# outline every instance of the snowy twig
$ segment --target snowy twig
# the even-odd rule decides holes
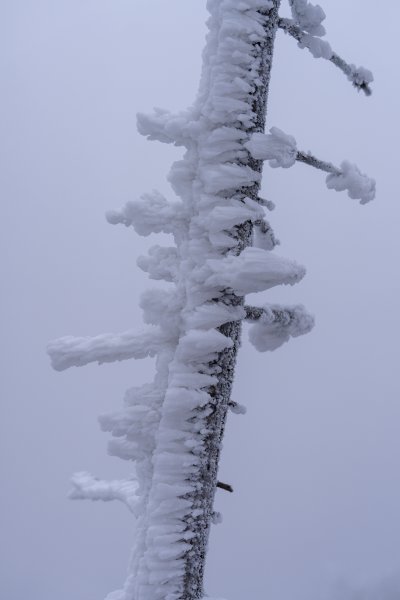
[[[373,80],[372,74],[366,69],[362,67],[358,68],[348,63],[335,52],[331,50],[329,44],[325,41],[311,35],[305,32],[290,19],[280,18],[278,24],[281,29],[297,40],[302,48],[307,47],[316,58],[322,57],[331,62],[342,71],[357,89],[361,90],[369,97],[372,93],[369,83]]]

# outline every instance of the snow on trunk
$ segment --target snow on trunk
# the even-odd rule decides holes
[[[181,301],[180,339],[169,367],[168,385],[162,406],[152,461],[152,479],[145,510],[147,533],[139,555],[135,553],[131,572],[120,599],[137,600],[193,599],[202,597],[205,561],[210,525],[213,519],[213,505],[221,443],[230,399],[236,357],[240,341],[241,319],[232,320],[232,312],[243,307],[243,280],[245,260],[235,270],[235,259],[251,242],[253,222],[260,218],[260,208],[257,202],[262,163],[250,157],[243,145],[251,133],[264,130],[265,110],[279,2],[234,2],[227,0],[208,2],[211,15],[199,96],[177,136],[176,143],[184,141],[187,150],[184,159],[173,166],[169,180],[185,205],[189,216],[187,227],[176,236],[179,266],[177,293]],[[245,275],[249,289],[265,289],[291,275],[296,279],[295,268],[274,256],[263,263],[264,279],[256,267]],[[146,117],[153,136],[160,138],[155,131],[157,123]],[[161,127],[172,131],[164,119]]]

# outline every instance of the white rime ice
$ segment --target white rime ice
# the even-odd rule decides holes
[[[325,35],[325,29],[321,24],[326,16],[322,8],[318,5],[314,5],[306,0],[290,0],[293,19],[300,28],[314,36],[321,36]]]
[[[169,200],[156,191],[129,202],[121,209],[107,212],[108,222],[132,227],[143,237],[156,233],[170,234],[170,246],[154,246],[136,262],[152,279],[169,282],[166,288],[145,291],[140,300],[147,329],[141,333],[104,334],[93,337],[63,337],[49,344],[48,349],[54,369],[135,358],[155,357],[155,381],[127,390],[121,410],[100,416],[100,427],[111,434],[109,453],[133,464],[133,473],[123,480],[103,481],[85,473],[75,474],[71,498],[124,502],[136,517],[135,541],[127,579],[122,589],[109,595],[107,600],[199,600],[203,595],[203,574],[210,524],[221,520],[213,508],[220,449],[228,409],[243,415],[246,409],[231,400],[231,387],[243,320],[251,320],[250,340],[259,351],[273,350],[290,338],[309,332],[314,320],[301,306],[285,307],[266,305],[262,308],[245,306],[243,295],[301,281],[306,270],[295,262],[275,254],[274,247],[278,243],[264,213],[275,205],[259,197],[262,161],[267,159],[273,167],[291,167],[298,154],[295,139],[274,126],[267,135],[263,131],[274,40],[279,20],[279,0],[207,0],[210,17],[199,92],[193,107],[174,115],[162,109],[138,117],[138,130],[149,139],[184,147],[185,155],[172,166],[168,179],[178,199]],[[328,186],[367,201],[372,192],[372,185],[352,164],[342,163],[342,170],[328,176]],[[291,1],[294,19],[311,36],[322,35],[323,10],[304,1]]]
[[[370,178],[364,174],[360,172],[357,166],[347,161],[343,161],[341,164],[341,174],[329,174],[326,179],[327,188],[339,191],[347,190],[349,197],[353,199],[359,199],[361,204],[365,204],[374,199],[375,195],[375,180]]]
[[[72,489],[69,494],[70,499],[88,499],[96,501],[105,501],[118,500],[125,504],[133,514],[136,514],[136,508],[138,501],[136,493],[138,486],[136,480],[121,480],[108,481],[100,480],[85,472],[75,473],[72,479]]]
[[[273,305],[265,305],[263,308],[263,314],[249,330],[249,340],[259,352],[272,351],[276,349],[286,342],[292,337],[296,337],[308,333],[314,327],[314,319],[305,309],[302,305],[290,307],[284,307]]]
[[[287,168],[293,166],[296,160],[297,150],[296,141],[294,137],[285,133],[277,127],[272,127],[269,134],[258,133],[254,133],[245,145],[251,154],[255,159],[268,160],[271,167],[280,167]]]
[[[75,366],[83,366],[92,362],[104,363],[125,360],[132,358],[144,358],[148,356],[154,356],[162,346],[169,342],[169,337],[163,331],[153,328],[138,334],[131,332],[125,332],[121,334],[104,334],[93,337],[80,337],[66,336],[58,339],[49,344],[47,348],[54,369],[60,371]]]

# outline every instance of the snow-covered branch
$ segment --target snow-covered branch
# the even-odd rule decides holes
[[[182,201],[168,201],[163,195],[156,191],[149,194],[145,194],[137,200],[127,202],[120,210],[111,210],[106,213],[106,219],[111,224],[122,224],[127,227],[132,226],[139,235],[147,236],[153,233],[174,233],[183,227],[186,221],[185,209]]]
[[[371,201],[375,198],[376,184],[375,180],[362,173],[356,165],[344,160],[339,168],[328,162],[322,161],[318,159],[309,153],[298,152],[296,160],[317,168],[328,173],[326,180],[327,187],[336,191],[343,191],[347,190],[348,196],[353,199],[359,199],[361,204],[365,204]]]
[[[190,111],[183,111],[177,114],[173,114],[167,110],[156,107],[152,114],[147,114],[139,113],[137,116],[137,128],[140,134],[147,137],[148,140],[155,140],[166,143],[171,143],[178,146],[186,145],[188,141],[196,131],[196,123],[191,118]]]
[[[314,318],[302,305],[290,306],[284,306],[268,304],[261,307],[245,306],[246,316],[246,320],[254,322],[249,332],[249,339],[256,349],[261,352],[274,350],[290,339],[290,337],[297,337],[310,332],[314,325]]]
[[[292,20],[284,18],[279,18],[279,27],[286,33],[290,35],[297,40],[300,48],[307,48],[315,58],[323,58],[331,62],[343,72],[356,88],[363,91],[367,96],[371,95],[372,91],[369,84],[373,81],[373,75],[369,70],[363,67],[356,67],[355,65],[347,63],[343,58],[333,51],[329,43],[312,34],[305,31]]]
[[[293,285],[302,279],[305,274],[305,268],[294,261],[278,256],[271,252],[256,247],[247,247],[239,256],[229,255],[223,259],[209,259],[207,263],[212,272],[206,281],[206,285],[221,290],[228,288],[233,290],[240,295],[267,290],[278,285]]]
[[[161,347],[171,342],[171,338],[158,328],[154,327],[137,334],[130,331],[119,334],[104,334],[93,337],[80,337],[66,336],[50,342],[47,347],[47,351],[50,356],[52,365],[55,370],[61,371],[74,366],[83,366],[92,362],[105,363],[125,360],[133,358],[137,359],[155,355]]]
[[[336,175],[340,175],[341,173],[340,169],[335,166],[331,163],[321,160],[317,158],[310,153],[306,153],[301,151],[297,151],[296,160],[303,163],[328,173],[331,173]]]
[[[298,150],[295,138],[276,127],[272,127],[269,134],[259,133],[254,133],[244,145],[253,157],[260,160],[268,160],[271,166],[287,168],[291,166],[297,161],[307,164],[328,173],[326,180],[327,188],[339,191],[347,190],[349,197],[360,200],[361,205],[375,199],[375,180],[362,173],[357,166],[347,161],[343,161],[339,168],[331,163],[318,159],[310,153],[306,153]]]
[[[138,503],[138,498],[136,494],[138,483],[134,480],[114,480],[108,481],[99,479],[86,472],[78,472],[73,475],[71,482],[73,487],[69,494],[69,499],[88,499],[94,501],[102,501],[106,502],[116,500],[120,501],[125,504],[132,513],[136,515],[136,507]]]

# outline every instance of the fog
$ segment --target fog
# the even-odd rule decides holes
[[[172,195],[165,178],[171,163],[181,155],[181,150],[142,139],[136,131],[136,113],[160,106],[176,111],[192,103],[198,84],[205,31],[205,0],[3,0],[0,4],[0,128],[2,377],[1,464],[1,599],[16,600],[98,600],[123,584],[134,537],[134,522],[124,506],[67,500],[71,473],[85,469],[102,478],[116,478],[131,473],[129,464],[106,454],[107,436],[98,428],[97,415],[120,407],[125,389],[152,379],[152,360],[86,367],[59,373],[52,371],[45,350],[48,340],[64,335],[91,335],[141,327],[140,293],[154,286],[136,266],[136,257],[160,239],[137,237],[133,230],[108,225],[104,213],[153,188]],[[295,136],[299,147],[338,165],[346,157],[377,180],[377,200],[366,206],[326,188],[323,174],[299,163],[290,170],[264,169],[263,194],[277,205],[269,220],[281,242],[280,253],[307,266],[307,276],[294,288],[272,290],[249,300],[303,303],[316,317],[316,327],[311,334],[293,340],[274,353],[258,354],[243,337],[233,397],[249,409],[245,416],[230,415],[219,476],[234,487],[233,495],[218,491],[216,503],[225,520],[212,529],[207,571],[207,593],[228,599],[321,600],[393,600],[400,596],[400,504],[399,298],[398,113],[399,92],[397,36],[400,4],[385,2],[385,14],[373,0],[321,0],[326,16],[327,39],[335,50],[350,62],[370,68],[375,76],[372,98],[359,94],[330,62],[315,59],[282,32],[278,32],[270,92],[267,123]]]

